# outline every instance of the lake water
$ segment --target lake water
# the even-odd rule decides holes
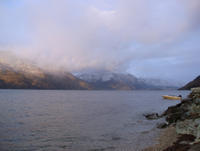
[[[156,125],[159,121],[155,120],[151,121],[146,120],[143,116],[144,113],[157,112],[162,113],[167,107],[177,103],[180,101],[168,101],[161,98],[163,94],[181,95],[184,96],[188,95],[189,91],[78,91],[34,90],[0,90],[0,151],[119,151],[136,151],[152,144],[153,143],[153,139],[158,133],[158,129],[156,129]]]

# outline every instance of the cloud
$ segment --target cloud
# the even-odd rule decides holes
[[[154,0],[149,1],[143,0],[98,0],[94,1],[90,0],[85,1],[77,0],[42,0],[28,0],[30,1],[20,0],[16,2],[12,1],[8,2],[0,2],[0,45],[14,50],[18,53],[35,61],[43,67],[48,67],[55,68],[59,67],[71,71],[77,71],[89,69],[102,69],[114,71],[130,71],[141,76],[145,74],[141,65],[147,66],[150,73],[155,71],[156,66],[161,71],[153,74],[159,76],[163,74],[162,63],[164,68],[173,67],[174,71],[179,65],[166,64],[166,59],[173,57],[181,60],[182,64],[187,64],[187,53],[193,54],[199,48],[192,38],[196,36],[196,39],[200,38],[194,33],[200,29],[200,4],[199,0],[170,0],[166,1]],[[181,47],[186,41],[190,41],[194,45],[191,50],[191,44],[184,45],[186,48]],[[152,65],[148,66],[149,60],[151,60]],[[184,50],[188,48],[190,52]],[[159,59],[160,66],[157,65]],[[175,76],[179,76],[178,71]],[[183,55],[183,57],[178,56]]]

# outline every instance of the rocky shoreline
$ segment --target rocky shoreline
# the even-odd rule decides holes
[[[158,124],[157,128],[164,128],[163,132],[158,140],[159,144],[157,144],[146,149],[143,150],[146,151],[200,151],[200,87],[196,88],[193,88],[191,93],[189,94],[188,98],[184,99],[178,104],[174,106],[168,108],[162,115],[158,115],[157,113],[147,114],[149,115],[144,115],[147,119],[152,120],[154,120],[160,118],[165,118],[167,122],[159,124]]]

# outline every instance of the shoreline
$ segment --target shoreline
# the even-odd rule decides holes
[[[150,120],[154,119],[153,120],[161,118],[165,118],[166,123],[163,123],[161,127],[160,125],[161,130],[159,136],[155,140],[157,143],[142,150],[143,151],[199,151],[200,149],[200,87],[196,88],[193,88],[191,93],[190,93],[186,99],[184,99],[178,104],[174,106],[168,107],[168,109],[161,115],[156,114],[158,113],[153,113],[145,116],[145,117]]]
[[[156,143],[153,145],[146,148],[140,151],[162,151],[172,145],[173,145],[173,144],[176,140],[177,142],[178,136],[176,133],[175,127],[173,126],[169,126],[171,127],[168,127],[164,129],[162,129],[159,133],[157,138],[154,138]]]

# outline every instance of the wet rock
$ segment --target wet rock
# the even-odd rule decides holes
[[[115,147],[111,146],[104,148],[98,148],[87,150],[90,151],[102,151],[113,150],[114,151],[115,149]]]
[[[145,117],[149,120],[153,120],[161,118],[161,115],[160,117],[158,113],[151,113],[149,114],[144,114]]]
[[[185,98],[181,100],[181,102],[185,102],[192,101],[192,98]]]
[[[99,148],[101,149],[91,149],[88,151],[105,151],[107,149],[103,148]]]
[[[120,137],[112,137],[113,142],[114,141],[117,141],[121,139]]]
[[[177,122],[178,120],[182,120],[185,119],[185,115],[184,115],[188,110],[184,108],[182,108],[179,106],[175,106],[173,107],[169,107],[167,111],[164,115],[166,115],[166,120],[169,124]]]
[[[65,149],[68,147],[66,145],[62,145],[58,147],[61,147],[59,148]]]
[[[188,112],[190,111],[191,107],[191,105],[194,103],[191,101],[187,101],[185,100],[180,103],[174,106],[168,108],[163,114],[163,116],[166,116],[166,120],[169,124],[176,123],[178,121],[182,121],[189,118],[190,114]]]
[[[167,127],[169,125],[165,122],[163,123],[159,123],[157,124],[157,128],[162,129]]]

